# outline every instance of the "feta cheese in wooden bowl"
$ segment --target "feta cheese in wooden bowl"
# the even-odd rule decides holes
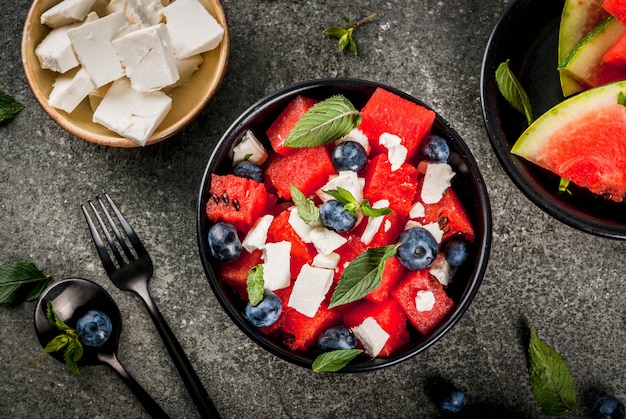
[[[46,113],[62,127],[72,134],[90,142],[113,147],[138,147],[156,143],[175,135],[196,117],[215,93],[224,75],[229,55],[229,34],[224,9],[218,0],[35,0],[28,13],[22,39],[22,59],[26,78],[35,97]]]

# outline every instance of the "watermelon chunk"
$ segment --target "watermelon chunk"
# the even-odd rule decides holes
[[[404,268],[395,256],[386,261],[382,272],[381,283],[377,288],[365,296],[366,299],[375,302],[381,302],[390,297],[390,291],[394,288],[396,284],[404,274]]]
[[[626,33],[606,52],[602,58],[602,62],[624,70],[626,70]]]
[[[434,204],[423,204],[425,214],[423,224],[436,223],[443,232],[442,242],[454,236],[460,236],[470,243],[475,240],[475,235],[473,227],[462,202],[456,193],[452,188],[448,188],[439,202]]]
[[[392,297],[399,303],[411,324],[422,334],[426,334],[434,328],[450,311],[454,306],[454,302],[447,294],[440,283],[430,275],[427,269],[413,271],[407,271],[396,288],[391,293]],[[424,292],[430,292],[434,298],[434,305],[430,309],[422,311],[416,306],[416,298],[421,291]]]
[[[407,321],[405,314],[399,304],[393,299],[387,299],[381,303],[377,303],[365,300],[361,301],[352,307],[352,309],[344,314],[344,324],[349,328],[354,328],[360,325],[368,318],[373,318],[378,324],[389,336],[383,347],[377,356],[388,356],[409,342],[410,338],[408,331],[406,327]]]
[[[330,175],[336,173],[334,168],[328,151],[325,146],[318,146],[316,147],[295,149],[288,157],[277,155],[270,161],[266,171],[266,177],[275,188],[279,197],[291,200],[290,184],[294,184],[305,196],[310,196],[327,182]]]
[[[252,252],[243,251],[240,257],[234,261],[225,263],[220,263],[220,277],[230,286],[234,289],[243,301],[248,301],[247,286],[247,277],[250,270],[256,266],[262,263],[262,250],[255,250]]]
[[[286,156],[296,149],[284,146],[284,142],[300,117],[305,114],[308,109],[319,101],[299,95],[292,100],[267,130],[266,133],[270,141],[272,147],[278,154]]]
[[[285,210],[273,219],[267,234],[267,242],[271,243],[275,243],[283,241],[287,241],[291,242],[291,264],[290,268],[291,278],[296,278],[301,268],[305,264],[311,264],[317,252],[312,244],[304,243],[289,223],[290,210]]]
[[[435,117],[435,112],[401,97],[382,88],[377,88],[361,111],[362,121],[359,128],[369,139],[372,149],[372,154],[387,153],[387,148],[379,143],[380,134],[387,133],[396,135],[402,139],[402,144],[408,149],[407,161],[411,160],[416,154],[423,138],[430,133]]]
[[[259,217],[268,213],[268,209],[272,208],[277,198],[267,192],[265,185],[249,179],[230,174],[224,175],[211,174],[211,180],[210,193],[211,197],[206,203],[206,212],[208,219],[213,222],[224,221],[233,224],[238,231],[247,232]]]
[[[617,19],[621,23],[626,27],[626,3],[622,0],[604,0],[602,6],[606,11]]]
[[[418,182],[418,170],[412,165],[405,163],[398,169],[394,171],[391,170],[391,165],[386,154],[380,154],[373,157],[370,162],[362,172],[362,176],[365,180],[365,185],[363,193],[364,198],[369,200],[372,204],[381,199],[387,199],[390,203],[389,207],[395,212],[398,220],[403,220],[407,218],[413,202],[416,193]]]

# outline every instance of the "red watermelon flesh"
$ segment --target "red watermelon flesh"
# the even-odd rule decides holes
[[[404,272],[404,268],[395,256],[386,261],[383,270],[380,284],[376,289],[364,297],[367,299],[374,302],[381,302],[389,298],[391,289],[393,289],[396,284],[402,276]]]
[[[304,115],[308,109],[319,101],[299,95],[292,100],[267,130],[266,133],[270,141],[272,147],[274,151],[281,155],[288,155],[296,149],[284,146],[284,142],[300,117]]]
[[[225,263],[220,263],[220,275],[223,280],[236,291],[243,301],[248,301],[247,286],[247,277],[250,270],[256,266],[262,263],[262,250],[255,250],[252,252],[248,252],[244,250],[241,255],[237,260]]]
[[[623,0],[604,0],[602,6],[606,11],[617,19],[621,23],[626,26],[626,2]]]
[[[619,68],[626,71],[626,35],[624,35],[608,50],[602,58],[602,62],[609,65]]]
[[[365,180],[365,185],[363,193],[365,199],[368,199],[372,204],[381,199],[387,199],[390,203],[389,207],[395,212],[398,220],[405,220],[408,216],[410,210],[416,193],[418,181],[418,170],[412,165],[405,163],[398,169],[394,171],[391,170],[391,165],[386,154],[379,154],[371,159],[369,163],[363,171],[362,176]]]
[[[273,219],[267,234],[267,242],[274,243],[285,241],[291,242],[291,265],[290,270],[292,278],[296,278],[301,269],[304,264],[310,264],[317,253],[313,245],[304,243],[289,223],[290,210],[286,210]]]
[[[454,306],[454,301],[448,296],[440,283],[429,274],[427,269],[415,271],[406,271],[406,275],[403,277],[398,285],[391,293],[392,297],[399,303],[410,322],[420,333],[426,334],[434,328],[450,311]],[[416,306],[416,296],[419,291],[430,291],[434,294],[435,300],[434,306],[429,311],[419,311]]]
[[[290,184],[293,184],[307,197],[313,194],[328,181],[330,174],[337,174],[334,168],[328,151],[325,146],[295,149],[289,156],[283,156],[277,155],[270,161],[265,173],[266,177],[274,187],[281,198],[291,199]]]
[[[207,203],[206,210],[208,219],[214,222],[222,221],[232,223],[239,232],[247,232],[258,218],[268,213],[276,201],[275,197],[267,192],[265,185],[249,179],[230,174],[224,175],[211,174],[210,197]]]
[[[409,342],[410,338],[409,333],[406,327],[407,321],[406,317],[402,309],[394,299],[387,299],[381,303],[377,303],[366,300],[364,300],[353,306],[351,310],[345,313],[343,320],[346,327],[351,328],[361,325],[366,318],[372,317],[389,336],[389,338],[380,352],[377,356],[388,356]]]
[[[435,117],[435,112],[401,97],[382,88],[377,88],[361,111],[362,121],[359,128],[369,139],[372,149],[372,154],[387,153],[387,148],[379,143],[380,134],[387,133],[396,135],[402,139],[402,144],[408,149],[407,161],[411,160],[417,153],[420,144],[423,138],[430,133]]]
[[[475,235],[473,227],[462,202],[456,193],[452,188],[448,188],[439,202],[434,204],[423,204],[425,209],[425,214],[423,224],[437,223],[440,229],[444,232],[442,242],[454,236],[460,236],[470,243],[475,240]]]

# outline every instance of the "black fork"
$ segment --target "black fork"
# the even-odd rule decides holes
[[[219,414],[209,397],[200,379],[191,364],[177,339],[156,306],[152,298],[148,287],[148,283],[153,273],[153,264],[147,251],[131,226],[123,216],[108,194],[104,192],[103,194],[130,243],[130,248],[101,197],[95,196],[100,208],[99,211],[90,199],[88,203],[106,240],[107,245],[103,240],[86,207],[82,203],[81,206],[99,256],[106,271],[111,280],[119,289],[136,293],[144,302],[161,337],[201,416],[207,418],[219,418]],[[100,214],[104,214],[104,221]],[[113,231],[113,237],[109,231]]]

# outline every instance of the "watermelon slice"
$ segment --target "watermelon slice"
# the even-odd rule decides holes
[[[619,21],[626,27],[626,3],[622,0],[604,0],[602,5],[605,10]]]
[[[278,117],[267,130],[266,133],[270,141],[273,150],[282,155],[287,155],[295,150],[284,145],[284,142],[300,117],[305,114],[308,109],[319,101],[299,95],[292,100]]]
[[[626,33],[608,50],[602,58],[602,62],[613,66],[617,67],[626,71]]]
[[[382,88],[377,88],[361,111],[362,121],[359,128],[369,139],[373,154],[387,153],[387,148],[379,143],[380,134],[387,133],[396,135],[402,139],[402,144],[408,149],[407,161],[411,160],[416,154],[423,138],[429,134],[435,118],[435,112],[401,97]]]
[[[617,202],[622,202],[626,193],[626,137],[624,133],[626,125],[626,107],[618,103],[618,95],[626,92],[626,81],[621,81],[585,91],[560,103],[545,113],[525,130],[510,151],[592,192]]]

